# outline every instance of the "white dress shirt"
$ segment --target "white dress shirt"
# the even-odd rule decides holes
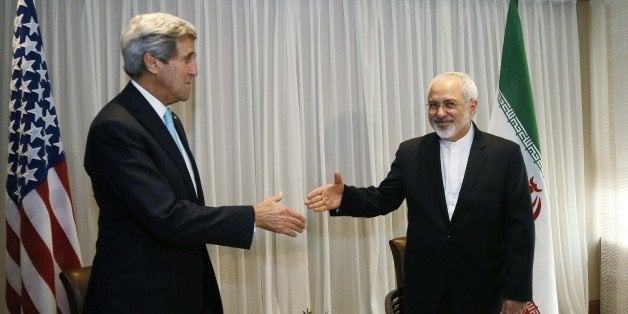
[[[164,116],[167,107],[156,98],[143,88],[136,82],[132,79],[131,82],[139,91],[149,103],[155,111],[165,125]],[[176,145],[183,157],[191,179],[193,183],[196,195],[198,195],[197,184],[195,180],[194,174],[190,159],[187,153],[183,147],[179,147],[179,145]],[[179,142],[182,143],[180,136],[177,133],[177,137],[179,137]]]
[[[472,124],[466,135],[454,142],[440,139],[440,156],[442,176],[443,183],[449,218],[451,220],[456,206],[462,182],[466,168],[474,135],[474,128]]]

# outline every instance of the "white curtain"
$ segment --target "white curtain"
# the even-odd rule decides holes
[[[628,306],[628,143],[626,136],[628,132],[628,109],[625,104],[628,97],[628,86],[626,79],[628,74],[628,8],[624,1],[611,0],[605,1],[591,1],[592,24],[591,35],[591,132],[592,160],[595,171],[591,186],[594,206],[601,223],[601,287],[600,292],[602,313],[625,313]]]
[[[66,151],[83,260],[89,265],[95,252],[98,210],[82,165],[86,133],[93,117],[128,81],[121,68],[118,38],[121,30],[135,14],[160,10],[185,18],[196,26],[200,35],[197,41],[199,73],[191,100],[173,107],[184,122],[198,165],[208,205],[252,204],[283,190],[285,204],[306,214],[303,202],[307,190],[332,181],[332,171],[340,171],[346,183],[360,186],[377,185],[386,175],[400,141],[431,132],[424,107],[427,86],[434,75],[451,70],[467,72],[478,82],[480,106],[476,121],[481,130],[487,128],[497,88],[507,0],[411,1],[376,0],[246,1],[130,1],[67,0],[61,1],[36,1],[49,69]],[[339,218],[308,212],[308,231],[295,239],[257,231],[250,251],[208,245],[228,313],[383,313],[384,295],[395,287],[393,266],[387,240],[406,234],[406,205],[388,216],[371,219]],[[560,310],[567,313],[586,313],[587,295],[586,244],[584,222],[583,144],[576,1],[519,1],[532,81],[547,185],[551,188],[552,221]],[[17,0],[3,4],[1,46],[4,53],[0,76],[1,102],[8,103],[11,33]],[[2,110],[0,147],[7,147],[6,109]],[[0,167],[0,177],[6,178],[6,167]],[[0,226],[4,248],[4,222]],[[5,193],[0,198],[5,205]]]

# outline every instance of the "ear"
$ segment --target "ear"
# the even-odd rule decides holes
[[[477,110],[477,106],[478,104],[477,100],[473,99],[475,100],[471,100],[469,105],[470,109],[470,117],[474,117]]]
[[[152,54],[150,53],[145,53],[143,56],[143,61],[148,72],[154,74],[158,73],[158,69],[157,64],[159,60]]]

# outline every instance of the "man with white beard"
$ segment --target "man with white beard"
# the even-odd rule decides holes
[[[429,122],[436,132],[401,143],[387,177],[376,187],[363,188],[344,185],[340,173],[334,173],[335,182],[315,189],[308,193],[304,204],[316,212],[329,211],[332,216],[370,217],[386,214],[398,208],[405,199],[408,207],[407,241],[404,256],[404,279],[403,288],[405,313],[523,313],[526,302],[532,300],[532,275],[534,244],[534,225],[526,171],[519,145],[514,142],[480,131],[472,121],[478,106],[477,87],[474,81],[465,73],[449,72],[435,77],[430,84],[426,108],[429,115]]]

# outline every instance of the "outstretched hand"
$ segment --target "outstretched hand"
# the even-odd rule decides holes
[[[319,187],[313,190],[307,194],[307,197],[304,203],[309,209],[312,209],[317,212],[332,210],[339,208],[341,203],[344,186],[340,173],[334,173],[334,183]]]
[[[299,213],[285,206],[278,203],[283,197],[283,192],[268,198],[258,204],[253,206],[255,213],[255,226],[273,232],[287,235],[291,237],[295,237],[305,229],[306,225],[306,218]]]

